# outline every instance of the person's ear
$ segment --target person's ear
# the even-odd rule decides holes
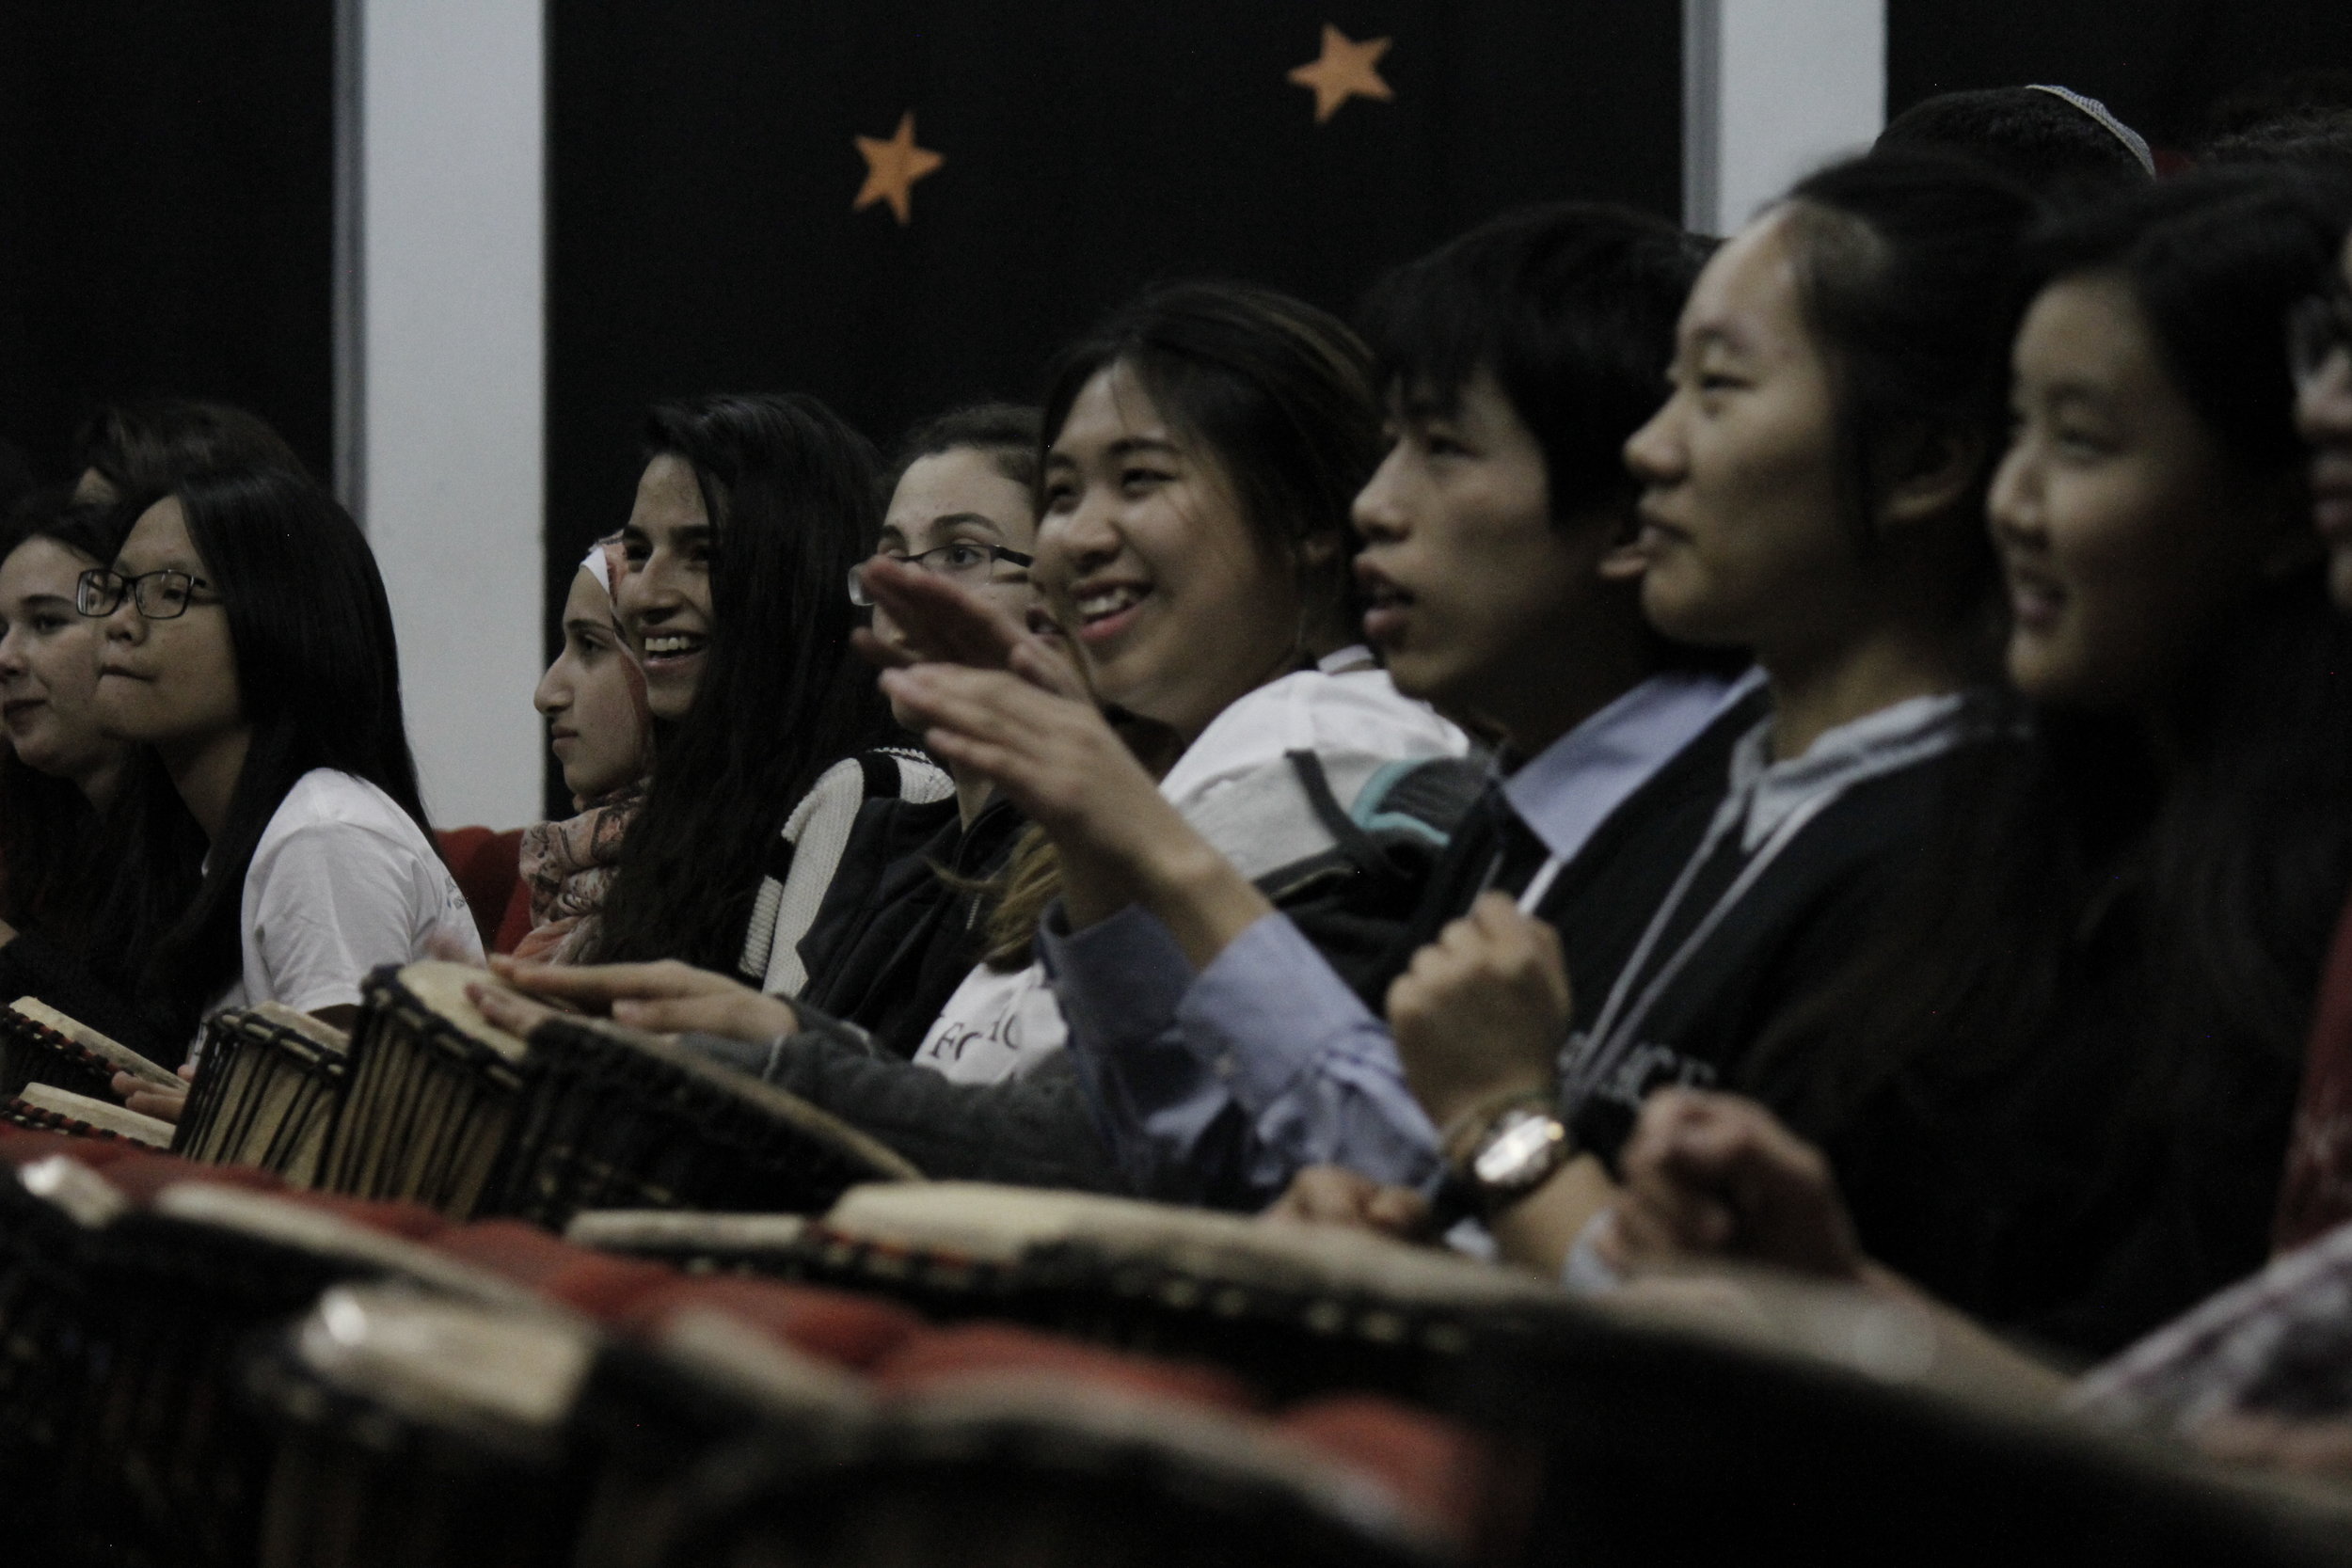
[[[1875,519],[1882,529],[1893,531],[1932,520],[1960,506],[1979,484],[1988,454],[1986,440],[1977,434],[1953,430],[1923,430],[1891,445],[1877,475],[1879,494]]]

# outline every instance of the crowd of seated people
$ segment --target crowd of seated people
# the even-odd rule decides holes
[[[2205,1372],[2192,1323],[2251,1309],[2231,1288],[2271,1268],[2264,1309],[2337,1279],[2352,1216],[2352,135],[2331,120],[2240,130],[2174,175],[2098,103],[2052,87],[1935,99],[1716,241],[1622,208],[1564,202],[1502,215],[1383,277],[1348,322],[1247,283],[1155,285],[1042,361],[1039,404],[950,409],[907,432],[892,457],[804,393],[707,395],[646,413],[637,489],[569,584],[559,655],[534,693],[577,815],[524,832],[513,908],[471,911],[437,849],[405,734],[391,614],[365,537],[265,426],[209,404],[122,406],[89,426],[73,484],[20,504],[0,552],[0,982],[102,1027],[185,1078],[207,1014],[262,1000],[347,1022],[372,969],[435,957],[487,965],[474,1004],[518,1035],[559,1009],[608,1016],[820,1106],[933,1175],[1115,1194],[1412,1238],[1589,1291],[1634,1292],[1655,1272],[1770,1267],[1925,1302],[2052,1369],[2093,1371],[2075,1397],[2093,1415]],[[2214,1452],[2352,1473],[2352,1426],[2174,1394]],[[171,1120],[183,1098],[124,1076],[130,1106]]]

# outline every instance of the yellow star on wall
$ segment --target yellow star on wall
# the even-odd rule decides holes
[[[915,144],[914,116],[911,109],[904,113],[893,136],[886,140],[859,135],[853,139],[867,166],[866,180],[852,204],[853,213],[879,202],[887,202],[901,227],[911,222],[911,194],[914,183],[943,166],[943,155]]]
[[[1316,99],[1315,120],[1318,125],[1329,120],[1351,97],[1359,96],[1383,102],[1393,99],[1393,91],[1377,72],[1376,64],[1392,44],[1388,37],[1354,42],[1327,23],[1322,29],[1322,48],[1319,59],[1288,71],[1288,81],[1311,89]]]

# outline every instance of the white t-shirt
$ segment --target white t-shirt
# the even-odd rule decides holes
[[[1467,755],[1469,737],[1424,704],[1403,696],[1365,649],[1354,648],[1327,657],[1317,670],[1300,672],[1267,684],[1228,706],[1179,759],[1160,784],[1161,792],[1199,833],[1252,879],[1327,849],[1334,842],[1287,758],[1294,752],[1313,752],[1343,812],[1380,768],[1402,760]],[[1024,1075],[1067,1044],[1067,1026],[1041,965],[1007,974],[977,966],[950,998],[913,1059],[956,1082],[992,1083]]]
[[[359,1002],[361,982],[373,968],[431,958],[430,939],[440,936],[443,955],[480,961],[484,949],[462,891],[418,825],[379,787],[353,775],[322,768],[306,773],[287,793],[257,844],[244,884],[241,908],[242,975],[214,1008],[272,1001],[306,1012]]]

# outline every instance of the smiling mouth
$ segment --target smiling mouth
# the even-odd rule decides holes
[[[1151,588],[1133,584],[1113,584],[1073,594],[1073,606],[1079,617],[1078,636],[1086,641],[1100,641],[1117,635],[1131,624],[1137,608],[1151,595]]]
[[[676,632],[647,633],[643,641],[645,660],[650,664],[681,661],[703,652],[707,646],[707,638],[691,633]]]

